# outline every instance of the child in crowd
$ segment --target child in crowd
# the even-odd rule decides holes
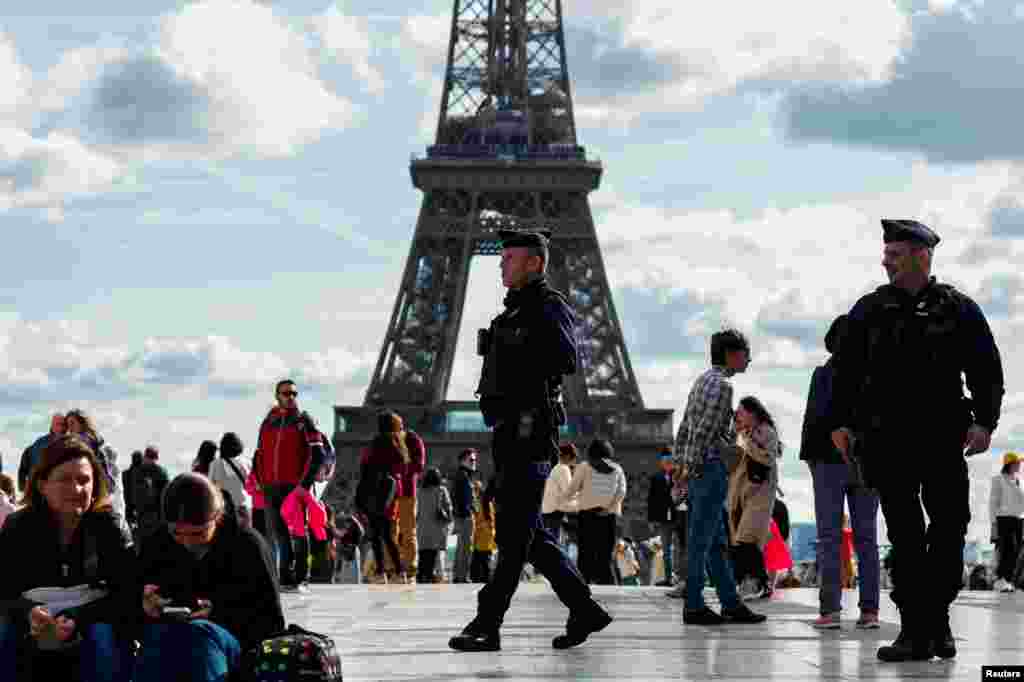
[[[15,502],[16,493],[15,488],[15,482],[13,478],[6,474],[0,474],[0,528],[2,528],[7,517],[17,509]]]
[[[639,574],[640,566],[630,542],[628,545],[625,539],[619,539],[616,544],[615,551],[615,557],[616,563],[621,580],[622,586],[639,586]]]
[[[474,481],[474,494],[479,500],[479,505],[474,505],[474,520],[473,551],[470,570],[470,578],[472,582],[481,583],[487,583],[490,578],[491,559],[496,548],[495,510],[494,497],[495,480],[493,476],[488,482],[486,490],[483,489],[479,481]]]

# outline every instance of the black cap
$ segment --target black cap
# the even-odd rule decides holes
[[[507,230],[499,230],[498,235],[502,242],[502,248],[524,247],[547,248],[552,232],[549,230],[527,231]]]
[[[929,248],[934,248],[940,241],[940,237],[928,227],[918,221],[905,219],[882,219],[881,223],[884,231],[883,239],[884,243],[901,242],[906,241],[919,243]]]

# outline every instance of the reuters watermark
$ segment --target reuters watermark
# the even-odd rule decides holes
[[[987,680],[993,681],[1000,680],[1020,680],[1024,682],[1024,666],[995,665],[997,666],[983,666],[981,678],[983,682]]]

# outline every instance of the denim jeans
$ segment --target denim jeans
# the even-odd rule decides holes
[[[296,486],[283,484],[270,487],[266,492],[267,506],[265,510],[265,519],[267,534],[267,538],[278,573],[279,582],[283,585],[296,584],[296,558],[290,533],[281,515],[281,508],[285,499]]]
[[[703,476],[689,481],[689,522],[687,542],[687,576],[685,610],[699,610],[706,606],[703,595],[705,564],[719,597],[722,607],[726,609],[738,606],[739,601],[732,569],[724,551],[728,545],[723,510],[728,488],[727,472],[723,462],[716,458],[707,462],[704,468]]]
[[[192,682],[224,682],[240,668],[241,648],[237,639],[225,629],[209,621],[198,620],[187,623],[168,623],[146,624],[143,629],[143,649],[136,661],[135,680],[149,682],[175,682],[186,679]]]
[[[454,530],[457,537],[457,542],[455,560],[452,578],[453,582],[467,582],[469,574],[472,551],[472,541],[474,526],[474,520],[471,516],[464,518],[456,518],[454,522]]]
[[[880,499],[872,490],[861,487],[850,489],[847,485],[849,470],[845,463],[814,462],[810,465],[812,477],[818,542],[816,550],[820,585],[819,594],[820,614],[825,615],[841,611],[841,553],[844,499],[849,506],[859,573],[859,606],[861,610],[875,611],[879,610],[880,590],[880,563],[877,539],[877,519]]]
[[[95,624],[85,629],[79,649],[79,679],[83,682],[128,682],[131,678],[131,649],[116,637],[112,626],[105,624]],[[19,642],[27,628],[14,627],[5,617],[0,617],[0,680],[19,680],[19,672],[26,661],[24,645]]]
[[[680,555],[676,550],[681,553],[685,552],[685,544],[679,534],[679,523],[673,521],[669,522],[661,522],[657,523],[658,533],[662,543],[665,580],[671,580],[675,574],[679,573]]]

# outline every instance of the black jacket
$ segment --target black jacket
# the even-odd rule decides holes
[[[830,418],[831,411],[835,361],[834,357],[828,360],[825,365],[815,368],[810,383],[803,423],[799,458],[810,463],[816,462],[835,463],[843,462],[842,456],[832,443],[831,432],[840,425],[831,423]]]
[[[454,517],[462,519],[471,517],[473,509],[473,497],[472,478],[473,472],[465,467],[459,466],[453,482],[452,496],[453,513]]]
[[[658,472],[651,475],[647,504],[647,518],[650,523],[662,523],[674,521],[675,516],[675,508],[671,496],[672,483],[668,475],[663,472]]]
[[[277,582],[269,548],[256,531],[239,527],[232,513],[226,513],[223,524],[218,530],[209,553],[199,560],[175,541],[165,525],[143,542],[136,589],[137,601],[136,613],[141,623],[145,617],[142,611],[142,591],[146,584],[158,585],[161,596],[186,605],[196,599],[208,599],[213,605],[210,620],[226,629],[238,639],[244,652],[268,636],[284,629],[284,618]]]
[[[136,563],[130,537],[124,533],[116,517],[107,512],[90,512],[85,514],[66,554],[61,548],[57,523],[48,509],[26,508],[9,515],[0,532],[0,557],[4,557],[4,568],[0,582],[0,611],[9,617],[18,629],[28,630],[27,615],[35,603],[23,599],[21,595],[28,590],[41,587],[69,587],[78,585],[104,583],[111,593],[108,597],[65,614],[75,620],[80,632],[93,623],[107,623],[120,627],[132,624],[130,608],[133,597]]]
[[[994,432],[998,424],[1004,392],[1004,376],[999,352],[982,310],[972,299],[948,286],[932,281],[915,296],[888,284],[860,299],[851,311],[836,368],[831,423],[870,433],[901,432],[910,424],[928,424],[950,436],[962,436],[972,421]],[[963,382],[971,393],[971,403],[964,401]]]

